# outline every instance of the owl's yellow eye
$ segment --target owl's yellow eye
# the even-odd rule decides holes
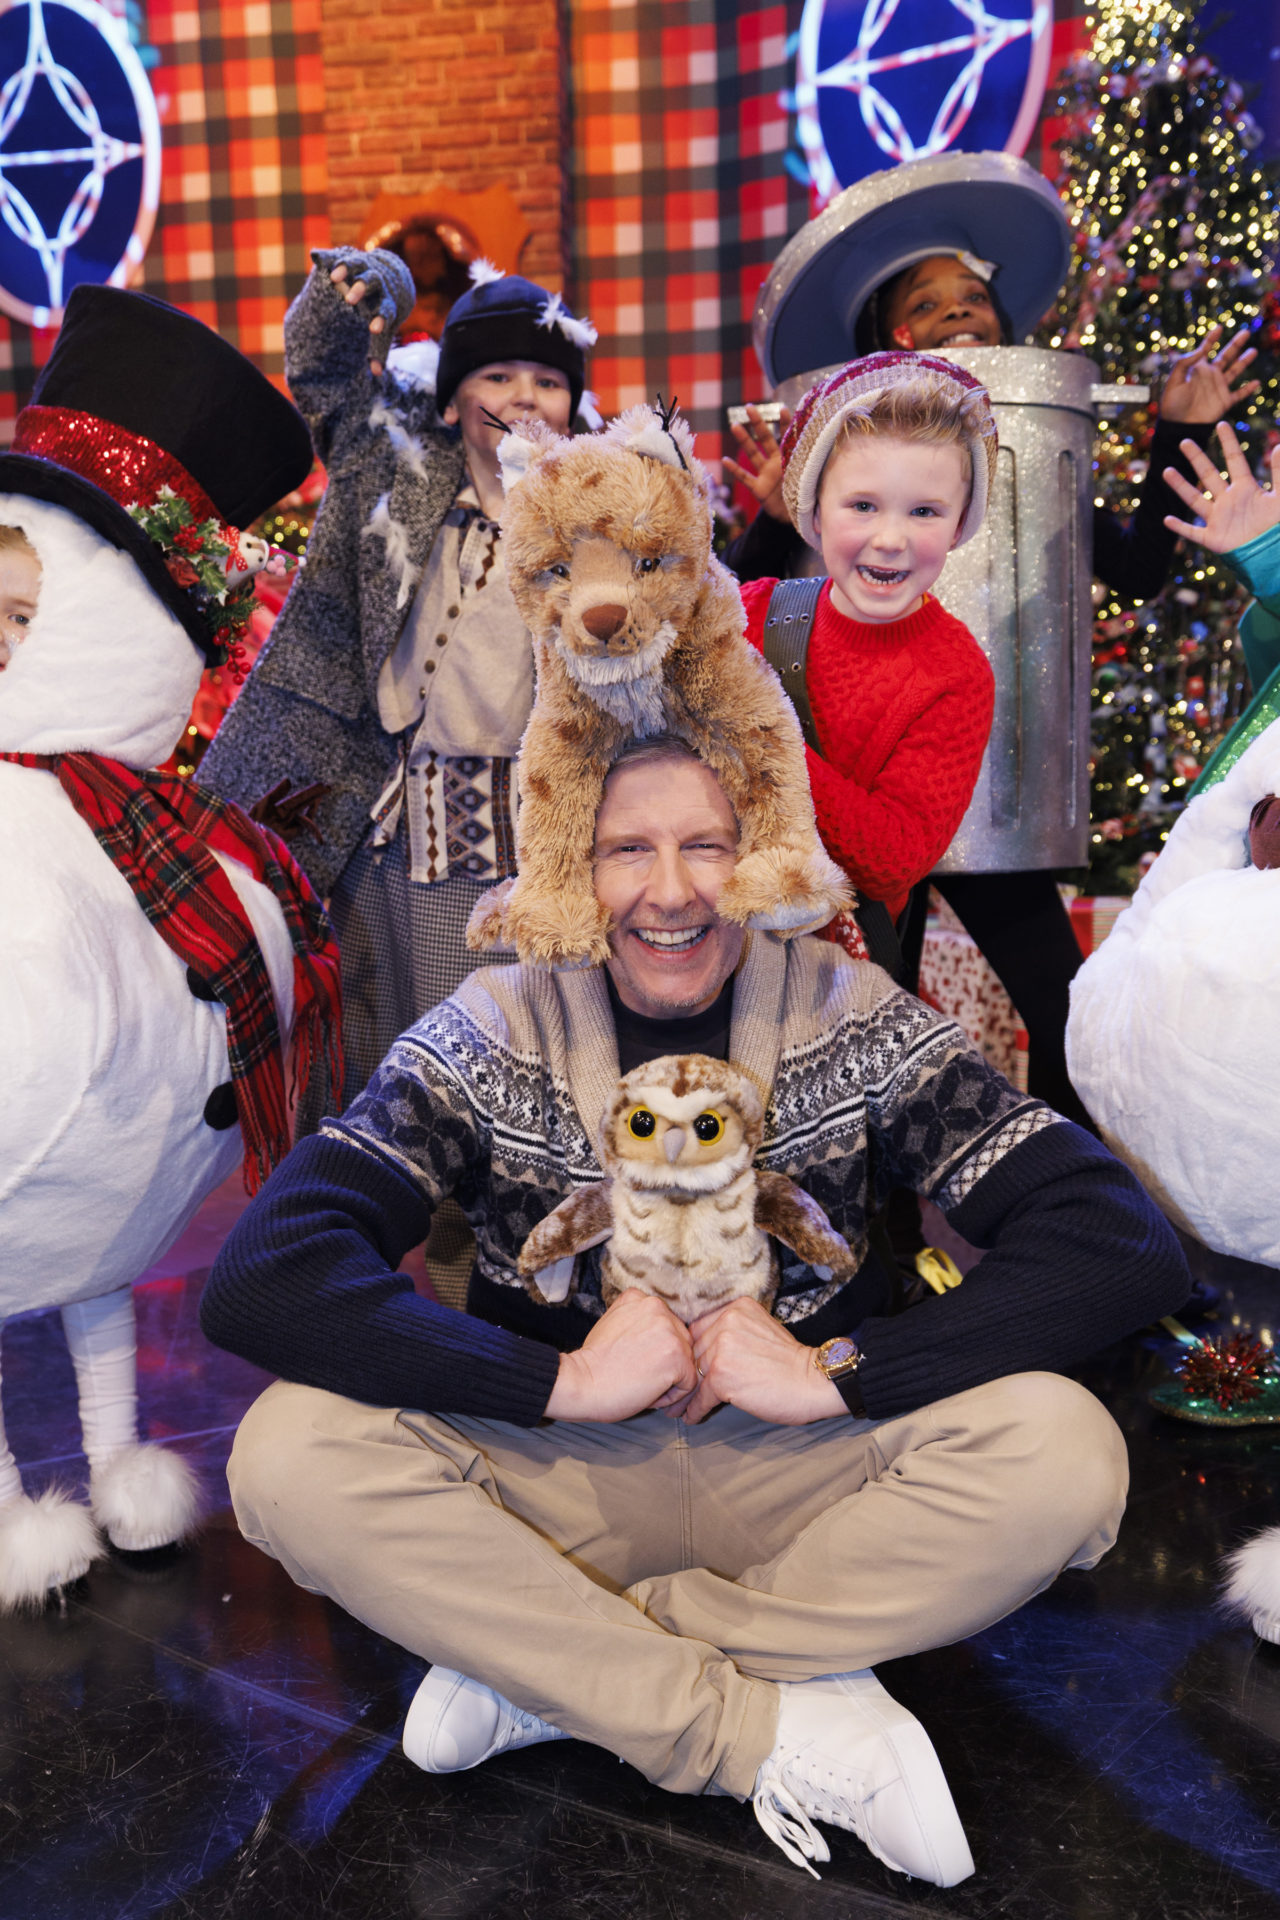
[[[698,1140],[704,1144],[712,1144],[720,1139],[725,1129],[725,1122],[717,1112],[707,1111],[697,1116],[692,1123],[692,1128]]]
[[[637,1139],[646,1139],[652,1137],[656,1129],[656,1119],[652,1112],[644,1107],[636,1107],[629,1116],[627,1123],[629,1132]]]

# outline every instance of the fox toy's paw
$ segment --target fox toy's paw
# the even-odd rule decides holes
[[[772,931],[788,937],[820,929],[851,901],[851,891],[843,872],[819,849],[808,851],[785,846],[759,848],[741,858],[716,902],[722,917],[760,931]]]
[[[508,879],[493,887],[480,896],[472,910],[467,923],[465,938],[469,950],[479,952],[511,946],[506,926],[506,908],[516,883],[515,879]]]
[[[518,879],[506,904],[504,920],[507,943],[514,946],[522,962],[546,968],[586,967],[603,964],[610,957],[609,936],[612,920],[589,886],[581,889],[567,887],[554,892],[530,887],[527,878]]]

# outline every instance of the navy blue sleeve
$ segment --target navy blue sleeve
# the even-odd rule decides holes
[[[1163,480],[1164,467],[1173,466],[1194,479],[1179,450],[1181,441],[1188,438],[1206,448],[1213,426],[1159,421],[1153,434],[1147,471],[1140,489],[1138,506],[1128,522],[1102,508],[1094,508],[1094,575],[1125,598],[1153,599],[1166,584],[1178,537],[1163,525],[1167,513],[1185,519],[1187,509]]]
[[[409,1277],[394,1270],[407,1251],[425,1238],[432,1212],[423,1194],[395,1164],[341,1137],[320,1134],[300,1141],[236,1224],[215,1261],[201,1304],[201,1326],[211,1341],[285,1378],[373,1404],[494,1418],[531,1426],[542,1417],[556,1378],[559,1354],[552,1348],[416,1295]]]
[[[1124,1335],[1178,1308],[1190,1293],[1191,1279],[1175,1234],[1132,1174],[1092,1136],[1068,1121],[1056,1121],[1018,1141],[987,1164],[981,1152],[975,1156],[971,1186],[952,1175],[937,1198],[959,1235],[987,1252],[958,1288],[891,1318],[868,1320],[858,1332],[865,1356],[857,1377],[867,1413],[886,1418],[1004,1375],[1027,1371],[1062,1371]]]
[[[792,577],[804,556],[809,551],[803,538],[789,521],[781,521],[761,509],[745,530],[727,545],[722,556],[723,562],[742,584],[759,579]]]

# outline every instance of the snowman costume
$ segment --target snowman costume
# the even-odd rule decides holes
[[[1250,826],[1260,803],[1280,792],[1280,722],[1274,722],[1244,751],[1218,783],[1193,796],[1128,909],[1073,981],[1067,1044],[1070,1075],[1110,1147],[1126,1160],[1174,1221],[1213,1250],[1280,1268],[1280,1207],[1277,1203],[1277,1146],[1280,1141],[1280,1025],[1275,1016],[1280,986],[1280,867],[1263,866],[1251,855]]]
[[[212,503],[224,533],[262,511],[306,474],[311,448],[300,418],[258,371],[202,324],[141,295],[85,286],[74,292],[56,350],[19,425],[15,455],[0,456],[0,524],[22,529],[42,572],[36,614],[0,679],[0,855],[0,923],[4,930],[4,992],[0,999],[0,1319],[31,1308],[59,1306],[77,1374],[84,1445],[90,1467],[90,1508],[57,1488],[28,1499],[0,1423],[0,1609],[33,1604],[85,1572],[106,1546],[139,1552],[181,1540],[197,1517],[197,1482],[182,1457],[137,1441],[132,1285],[243,1157],[251,1186],[282,1149],[281,1128],[251,1157],[242,1133],[247,1081],[229,1065],[229,1011],[156,920],[200,914],[211,873],[227,877],[221,925],[242,909],[245,966],[265,965],[275,1016],[273,1073],[283,1094],[282,1046],[292,1029],[298,992],[322,1020],[337,997],[318,904],[281,845],[233,810],[192,793],[178,804],[218,809],[217,832],[195,864],[207,877],[183,899],[167,866],[152,878],[149,904],[72,795],[72,769],[104,767],[163,813],[164,782],[136,780],[171,754],[186,721],[222,615],[125,511],[163,485],[187,486],[199,517]],[[260,875],[227,847],[261,847]]]

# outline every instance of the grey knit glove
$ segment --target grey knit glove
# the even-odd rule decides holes
[[[417,298],[416,286],[407,265],[396,255],[382,249],[362,249],[344,246],[312,250],[311,257],[316,269],[327,278],[339,266],[346,268],[346,282],[333,285],[335,295],[345,301],[346,289],[362,281],[365,289],[362,299],[350,305],[368,327],[376,317],[383,320],[383,328],[372,338],[380,349],[374,357],[383,359],[396,329],[410,315]]]

